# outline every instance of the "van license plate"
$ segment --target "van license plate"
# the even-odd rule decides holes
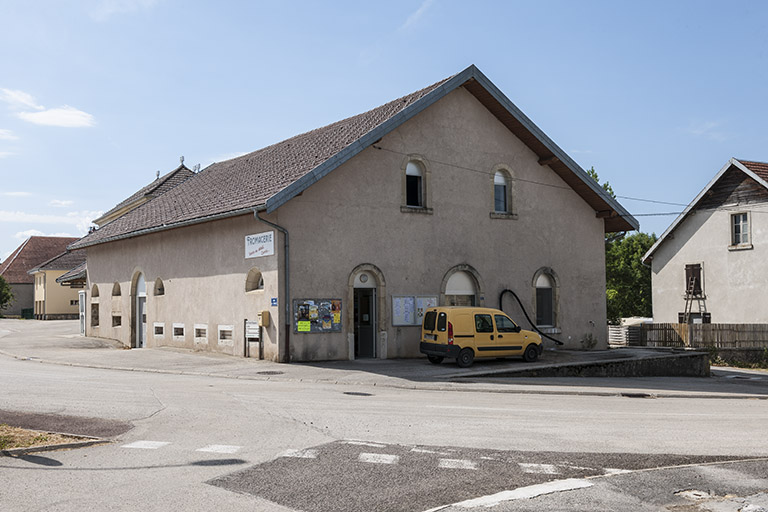
[[[425,334],[425,339],[426,339],[434,341],[436,340],[436,335],[432,334]]]

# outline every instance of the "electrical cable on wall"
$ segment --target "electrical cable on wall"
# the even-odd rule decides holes
[[[564,345],[564,343],[556,339],[541,331],[530,318],[521,301],[515,292],[509,289],[504,289],[501,293],[499,297],[499,309],[503,311],[502,307],[502,303],[503,297],[506,292],[511,293],[518,303],[525,317],[534,330],[538,332],[541,336],[546,338],[554,342],[559,345]]]

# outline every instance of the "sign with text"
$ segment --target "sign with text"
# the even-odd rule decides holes
[[[245,236],[245,258],[253,258],[274,255],[274,232],[270,231],[267,232]]]

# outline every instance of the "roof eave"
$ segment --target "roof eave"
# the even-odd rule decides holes
[[[127,239],[149,234],[192,225],[239,216],[265,210],[265,205],[256,205],[258,206],[244,208],[228,212],[221,213],[174,223],[161,225],[125,233],[89,242],[87,241],[80,243],[84,238],[68,246],[69,250],[77,249],[81,249],[115,241]]]

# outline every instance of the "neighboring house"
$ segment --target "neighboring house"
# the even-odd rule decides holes
[[[100,227],[138,207],[150,200],[161,195],[196,174],[182,163],[179,167],[161,177],[159,175],[159,170],[155,180],[115,206],[100,217],[94,220],[93,223]]]
[[[36,236],[32,236],[22,243],[0,266],[0,274],[10,285],[14,296],[14,300],[9,308],[2,313],[7,316],[21,316],[22,313],[31,318],[34,310],[34,279],[28,271],[46,261],[66,251],[68,245],[78,240],[77,238]]]
[[[768,269],[768,164],[731,158],[727,163],[670,226],[643,258],[644,263],[652,265],[652,281],[653,315],[655,323],[768,323],[768,310],[765,306],[768,296],[765,285],[765,276]]]
[[[592,339],[606,347],[604,233],[637,229],[639,223],[536,126],[473,65],[457,75],[369,111],[236,158],[214,164],[160,196],[106,224],[71,246],[88,250],[88,335],[117,339],[128,346],[174,346],[239,355],[258,356],[257,329],[245,321],[261,321],[262,356],[276,361],[418,357],[422,310],[433,304],[468,304],[496,306],[504,289],[515,290],[540,326],[575,348]],[[511,297],[504,303],[516,319],[525,322]]]
[[[65,274],[85,264],[86,257],[85,250],[75,250],[65,252],[28,271],[34,279],[34,318],[43,320],[77,319],[79,315],[78,288],[84,288],[85,284],[71,286],[67,284],[61,284],[57,280]]]

